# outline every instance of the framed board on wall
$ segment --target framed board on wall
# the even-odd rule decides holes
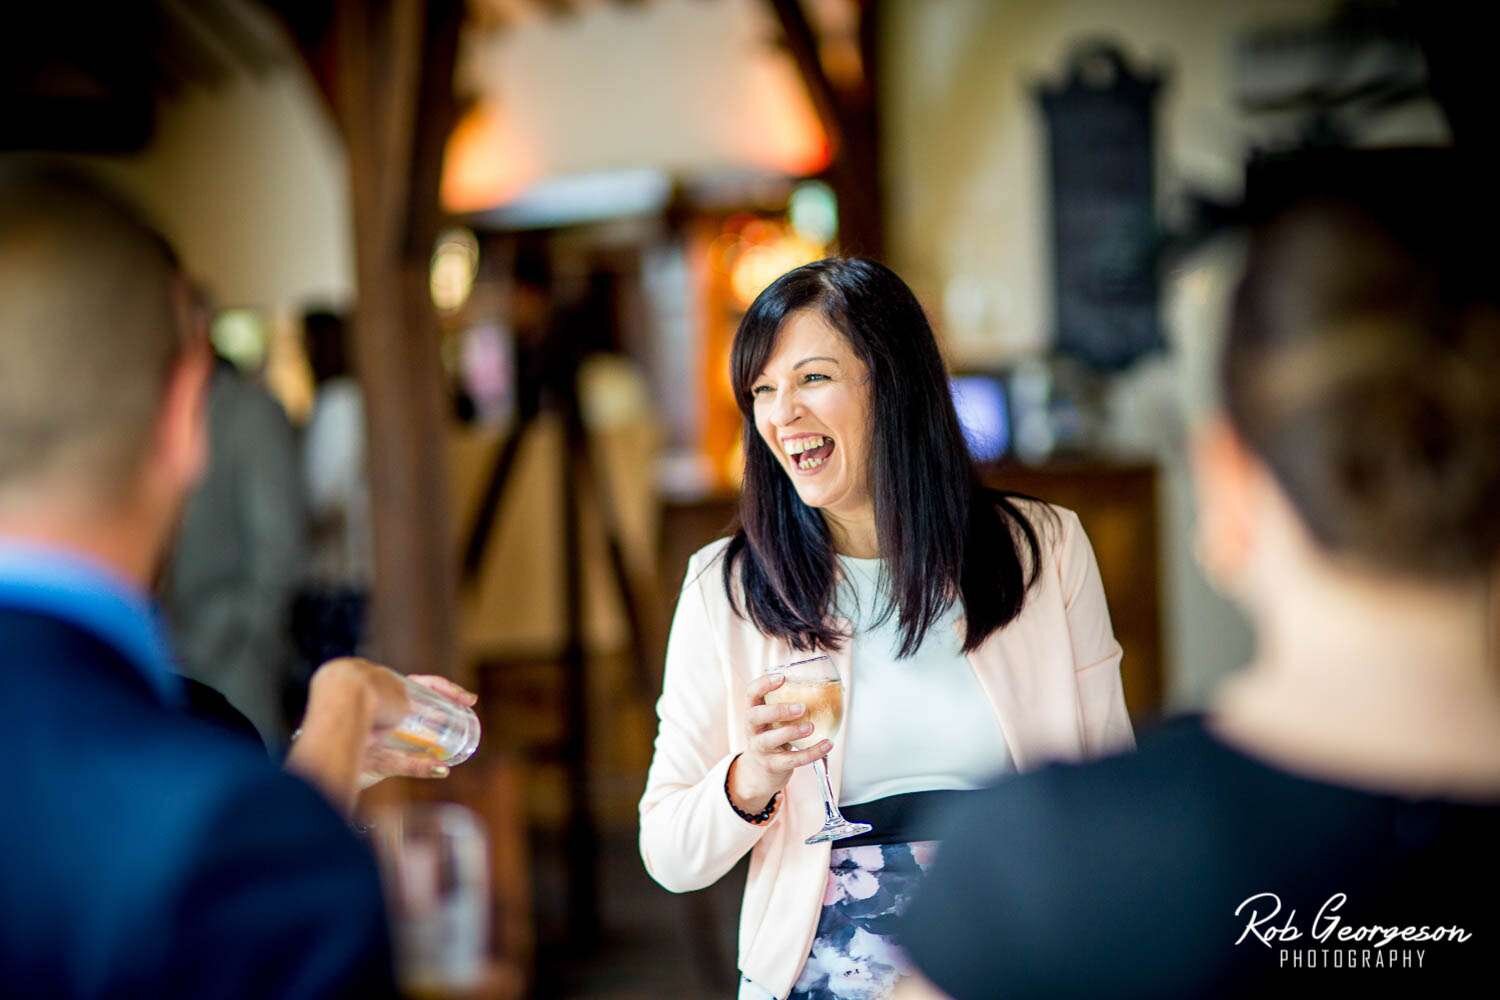
[[[1144,355],[1165,347],[1160,325],[1156,260],[1159,243],[1155,206],[1154,159],[1154,107],[1163,79],[1160,74],[1136,74],[1115,44],[1094,40],[1072,50],[1063,83],[1039,86],[1037,93],[1047,127],[1056,349],[1102,371],[1120,370]]]

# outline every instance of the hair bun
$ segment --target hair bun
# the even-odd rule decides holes
[[[1398,568],[1422,573],[1448,575],[1472,572],[1491,562],[1500,548],[1500,392],[1500,366],[1446,351],[1431,351],[1382,372],[1351,379],[1329,396],[1323,416],[1329,427],[1327,482],[1318,487],[1328,495],[1327,540],[1338,548],[1366,554]]]
[[[1226,399],[1235,426],[1270,466],[1314,536],[1327,548],[1402,572],[1446,576],[1484,572],[1500,558],[1500,308],[1452,244],[1457,231],[1443,232],[1441,216],[1419,231],[1382,225],[1381,208],[1324,200],[1291,208],[1256,234],[1236,301],[1224,366]]]

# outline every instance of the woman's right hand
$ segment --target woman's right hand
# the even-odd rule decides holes
[[[732,762],[728,775],[727,788],[733,805],[742,812],[752,814],[761,812],[776,793],[785,787],[795,769],[826,756],[832,750],[832,743],[825,739],[807,750],[795,751],[785,745],[791,741],[801,739],[812,732],[812,724],[804,720],[805,708],[802,704],[766,704],[765,696],[785,682],[785,675],[773,672],[754,679],[744,692],[749,706],[746,714],[747,748]]]

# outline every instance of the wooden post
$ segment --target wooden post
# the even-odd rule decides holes
[[[403,671],[451,674],[454,666],[454,574],[449,543],[445,461],[445,400],[434,312],[428,298],[428,257],[436,224],[441,154],[453,111],[451,72],[464,5],[456,0],[390,0],[380,3],[339,0],[336,9],[335,101],[347,143],[354,213],[358,300],[355,312],[355,353],[364,394],[375,545],[374,621],[377,656]]]
[[[860,0],[859,46],[863,71],[863,85],[852,91],[837,89],[822,67],[816,31],[807,19],[801,0],[768,0],[834,151],[828,177],[839,202],[841,248],[844,253],[879,258],[884,254],[884,206],[878,126],[878,31],[881,6],[878,0]]]

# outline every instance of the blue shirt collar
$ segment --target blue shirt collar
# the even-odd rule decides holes
[[[69,550],[0,537],[0,607],[48,615],[84,630],[110,645],[136,666],[160,697],[169,704],[180,705],[184,700],[181,683],[173,668],[174,661],[159,616],[144,593],[96,561]]]

